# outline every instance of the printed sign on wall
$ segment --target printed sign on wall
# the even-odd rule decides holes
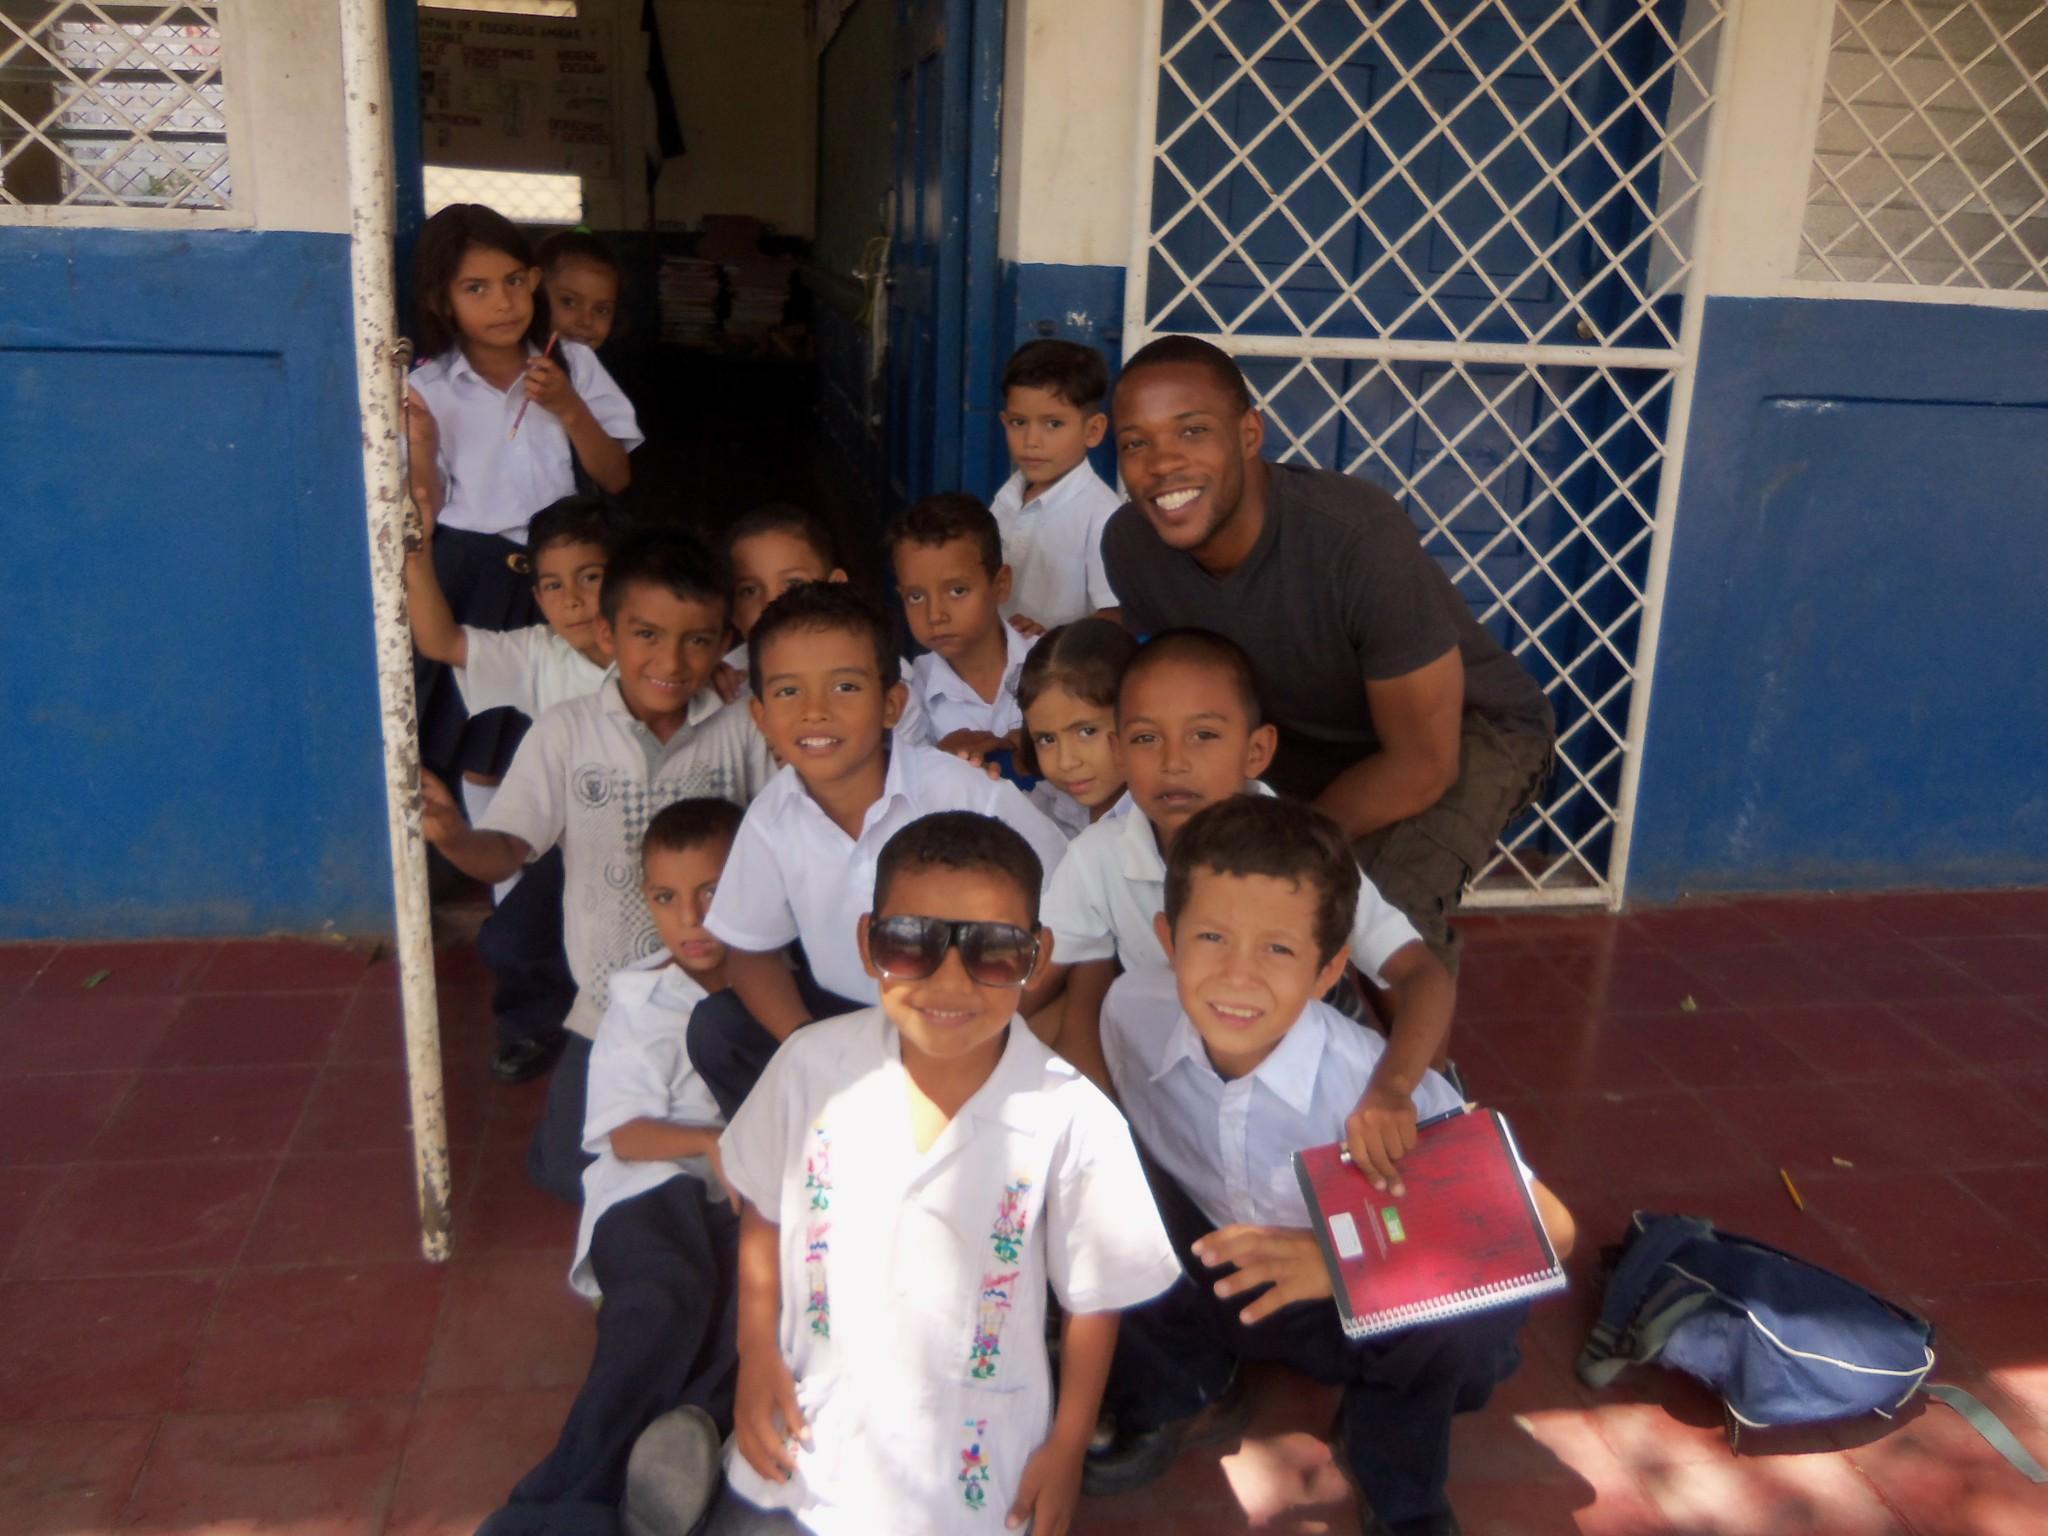
[[[418,13],[425,158],[437,164],[487,169],[569,172],[602,178],[615,174],[614,51],[609,23],[598,19],[556,19],[435,9]]]

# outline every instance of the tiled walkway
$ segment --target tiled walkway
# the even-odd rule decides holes
[[[307,943],[0,947],[0,1532],[466,1533],[549,1443],[587,1359],[592,1321],[563,1280],[575,1217],[527,1187],[520,1160],[541,1089],[493,1089],[483,1070],[490,1028],[479,973],[464,950],[441,957],[457,1221],[456,1258],[441,1269],[417,1261],[392,973],[360,952]],[[1472,1535],[1803,1532],[2000,1536],[2048,1532],[2048,1491],[2020,1480],[1941,1407],[1913,1410],[1893,1429],[1754,1440],[1732,1459],[1710,1399],[1658,1373],[1589,1396],[1568,1369],[1593,1307],[1591,1265],[1635,1205],[1686,1210],[1808,1254],[1923,1306],[1940,1325],[1941,1377],[1977,1390],[2048,1460],[2048,893],[1717,905],[1632,916],[1492,919],[1471,924],[1455,1051],[1475,1095],[1509,1112],[1534,1163],[1581,1218],[1575,1291],[1537,1310],[1525,1366],[1484,1415],[1460,1423],[1453,1499]],[[1332,1400],[1296,1381],[1262,1377],[1246,1442],[1189,1458],[1155,1489],[1084,1508],[1083,1531],[1114,1534],[1353,1530],[1343,1486],[1314,1431],[1328,1423]],[[1808,1209],[1791,1206],[1778,1169],[1795,1179]]]

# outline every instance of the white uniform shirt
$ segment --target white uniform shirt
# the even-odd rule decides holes
[[[1089,460],[1085,459],[1029,503],[1023,501],[1024,476],[1016,471],[996,494],[990,508],[1000,528],[1004,560],[1014,575],[1010,600],[1000,607],[1005,620],[1021,612],[1049,629],[1118,604],[1100,556],[1102,533],[1108,519],[1122,506],[1123,498],[1097,475]]]
[[[499,707],[511,707],[533,719],[552,706],[596,692],[610,670],[593,662],[544,623],[507,631],[493,631],[464,625],[467,660],[463,668],[451,669],[467,710],[474,715]]]
[[[1290,1160],[1294,1152],[1342,1139],[1345,1126],[1386,1046],[1379,1034],[1315,1000],[1256,1070],[1227,1081],[1212,1067],[1200,1035],[1181,1008],[1171,971],[1149,970],[1125,975],[1112,984],[1101,1009],[1101,1043],[1117,1094],[1141,1145],[1218,1227],[1240,1224],[1305,1228],[1312,1225]],[[1446,1080],[1428,1070],[1412,1094],[1419,1120],[1454,1110],[1463,1102]]]
[[[1056,959],[1067,964],[1116,957],[1127,971],[1168,965],[1152,921],[1164,908],[1165,863],[1152,825],[1126,793],[1118,803],[1118,816],[1104,818],[1075,838],[1047,895],[1042,921],[1054,934]],[[1386,985],[1379,969],[1401,947],[1420,939],[1406,916],[1385,900],[1363,872],[1351,940],[1351,962],[1377,986]],[[1246,792],[1271,796],[1274,792],[1261,781],[1252,781]]]
[[[442,526],[503,536],[523,545],[528,521],[537,511],[575,492],[574,452],[566,431],[555,415],[537,404],[527,411],[515,437],[508,434],[525,396],[523,376],[502,392],[479,375],[458,346],[415,369],[409,380],[435,417],[439,436],[438,464],[445,486],[445,500],[437,521]],[[559,340],[554,354],[598,425],[629,452],[644,441],[632,406],[589,347]]]
[[[744,806],[774,772],[771,752],[743,706],[725,709],[714,691],[705,689],[690,701],[685,722],[664,745],[627,709],[614,673],[596,693],[544,711],[530,728],[480,826],[522,838],[537,857],[559,843],[564,853],[564,946],[579,992],[565,1025],[585,1037],[593,1036],[607,1004],[606,982],[613,972],[664,949],[641,894],[641,851],[647,824],[664,807],[683,798],[716,796]]]
[[[927,652],[910,664],[906,705],[895,729],[898,743],[931,747],[958,730],[973,730],[1003,736],[1022,729],[1023,719],[1017,700],[1018,680],[1033,643],[1006,624],[1001,625],[1008,652],[1005,667],[994,701],[984,700],[957,672],[949,661],[935,652]]]
[[[1070,1314],[1120,1310],[1155,1297],[1181,1276],[1123,1121],[1106,1097],[1014,1020],[997,1068],[922,1155],[914,1148],[898,1034],[878,1007],[801,1029],[775,1055],[720,1142],[731,1185],[780,1229],[781,1277],[780,1343],[812,1434],[789,1483],[768,1484],[733,1450],[725,1469],[737,1493],[761,1507],[789,1509],[816,1536],[1001,1530],[1025,1463],[1050,1431],[1054,1407],[1042,1329],[1047,1283]]]
[[[847,837],[810,795],[792,767],[783,767],[747,810],[717,888],[706,926],[727,944],[753,952],[773,951],[800,938],[814,978],[824,987],[858,1003],[879,1002],[879,991],[860,963],[856,934],[858,919],[872,909],[875,872],[881,850],[893,834],[920,815],[957,809],[997,817],[1022,834],[1038,855],[1048,878],[1067,850],[1066,838],[1011,783],[990,779],[983,770],[932,748],[899,746],[891,751],[882,795],[866,812],[858,839]]]
[[[610,1133],[643,1117],[679,1125],[720,1126],[724,1120],[711,1093],[692,1066],[685,1047],[686,1030],[693,1008],[708,995],[665,951],[613,974],[609,985],[610,1003],[599,1026],[589,1061],[583,1148],[597,1158],[582,1172],[584,1198],[570,1282],[581,1293],[594,1297],[600,1292],[588,1258],[597,1221],[611,1207],[653,1189],[679,1174],[691,1174],[718,1189],[709,1157],[670,1161],[622,1160],[611,1151]]]
[[[749,670],[750,656],[748,644],[743,641],[726,654],[722,659],[723,664],[732,668],[740,674],[740,684],[732,702],[739,703],[752,697],[751,683]]]
[[[1059,789],[1048,779],[1041,778],[1027,795],[1030,802],[1044,813],[1071,840],[1087,829],[1093,822],[1089,808]],[[1105,813],[1105,817],[1117,814],[1130,803],[1125,795]]]

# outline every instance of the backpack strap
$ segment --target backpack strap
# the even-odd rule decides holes
[[[1651,1294],[1665,1288],[1661,1274],[1664,1265],[1685,1245],[1713,1233],[1711,1224],[1701,1219],[1674,1215],[1651,1215],[1639,1212],[1633,1217],[1635,1228],[1606,1284],[1601,1313],[1577,1361],[1577,1374],[1588,1386],[1601,1387],[1610,1383],[1628,1363],[1648,1358],[1655,1350],[1646,1347],[1646,1337],[1636,1335],[1636,1320],[1649,1310]],[[1659,1348],[1678,1318],[1674,1315],[1667,1324],[1651,1325]],[[1693,1301],[1684,1311],[1692,1311],[1701,1301]]]
[[[1963,1389],[1948,1384],[1925,1384],[1921,1389],[1927,1396],[1950,1406],[1994,1449],[2029,1481],[2037,1484],[2048,1483],[2048,1471],[2025,1448],[1987,1405]]]

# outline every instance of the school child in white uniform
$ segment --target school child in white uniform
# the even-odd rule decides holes
[[[1049,1053],[1014,1010],[1046,943],[1035,914],[1042,875],[1030,846],[1006,825],[969,812],[925,815],[896,833],[882,852],[859,945],[881,1005],[804,1029],[779,1053],[720,1141],[724,1171],[744,1203],[740,1259],[740,1378],[724,1489],[707,1532],[782,1530],[825,1536],[1000,1530],[1010,1521],[1056,1531],[1071,1517],[1121,1309],[1157,1296],[1179,1277],[1122,1117],[1098,1090]],[[650,1536],[684,1536],[713,1490],[678,1488],[663,1509],[627,1508]],[[1057,1405],[1042,1332],[1048,1282],[1065,1314]]]
[[[1087,455],[1106,435],[1107,368],[1099,351],[1070,341],[1047,339],[1026,343],[1009,358],[1002,377],[1004,430],[1015,471],[994,497],[990,507],[1001,531],[1002,555],[1015,580],[1001,607],[1006,620],[1030,636],[1117,605],[1101,559],[1101,533],[1124,499],[1097,475]]]
[[[808,581],[846,582],[848,574],[838,561],[831,533],[818,515],[791,503],[769,503],[743,514],[725,533],[724,548],[731,586],[731,626],[739,641],[725,656],[715,680],[722,696],[732,701],[748,697],[749,638],[763,610],[792,585]]]
[[[552,1452],[513,1489],[508,1504],[482,1526],[483,1536],[571,1536],[583,1529],[612,1534],[635,1440],[655,1418],[688,1404],[728,1427],[735,1374],[737,1215],[713,1169],[722,1117],[688,1064],[683,1035],[692,1008],[724,984],[724,947],[701,926],[742,812],[728,800],[700,798],[670,804],[648,824],[641,890],[663,949],[611,977],[610,999],[591,1054],[584,1147],[595,1159],[584,1172],[585,1197],[570,1282],[584,1296],[602,1297],[593,1362]]]
[[[1030,798],[1072,838],[1126,804],[1124,772],[1116,749],[1115,706],[1123,671],[1138,648],[1136,639],[1114,621],[1089,617],[1051,630],[1034,645],[1019,674],[1017,696],[1026,731],[1017,764],[1024,774],[1039,778]]]
[[[726,709],[707,684],[725,634],[726,602],[720,564],[693,536],[654,529],[621,542],[605,572],[601,619],[618,661],[599,693],[556,706],[536,720],[480,827],[466,825],[442,785],[425,776],[425,834],[457,867],[479,880],[498,881],[559,844],[563,852],[565,949],[579,991],[565,1022],[570,1035],[550,1083],[547,1107],[533,1141],[528,1167],[539,1184],[573,1202],[581,1199],[582,1137],[589,1044],[606,1007],[608,978],[631,962],[659,952],[660,939],[631,878],[648,823],[663,807],[679,799],[713,795],[744,806],[774,771],[767,745],[744,711]]]
[[[749,808],[707,925],[732,948],[730,989],[696,1010],[689,1033],[691,1059],[728,1115],[737,1109],[777,1046],[809,1021],[853,1010],[877,1000],[876,984],[861,963],[853,935],[867,907],[877,860],[890,835],[915,817],[935,810],[969,810],[996,816],[1020,832],[1049,870],[1066,851],[1065,838],[1011,785],[936,749],[891,744],[904,693],[892,625],[876,603],[844,584],[807,583],[792,587],[765,610],[750,641],[753,695],[746,706],[785,766]],[[804,964],[792,971],[785,951],[800,942]]]

